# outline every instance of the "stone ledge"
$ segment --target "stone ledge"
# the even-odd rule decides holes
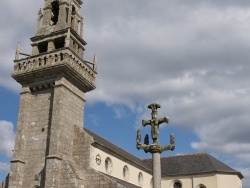
[[[14,159],[9,162],[14,163],[21,163],[25,164],[25,162],[19,159]]]
[[[14,61],[15,62],[14,71],[12,77],[18,82],[23,85],[32,85],[39,82],[44,82],[56,80],[62,78],[60,77],[64,77],[67,79],[82,91],[87,92],[95,89],[95,79],[96,77],[95,64],[82,60],[73,53],[69,48],[65,48],[62,50],[56,50],[50,53],[45,53],[38,56],[34,56]]]

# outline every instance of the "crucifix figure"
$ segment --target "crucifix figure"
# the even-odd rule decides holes
[[[157,108],[160,108],[160,105],[155,103],[148,105],[148,108],[152,110],[151,117],[153,118],[150,120],[142,120],[142,124],[145,128],[146,125],[151,125],[151,136],[154,142],[157,142],[158,141],[159,131],[159,126],[160,124],[166,122],[164,123],[168,123],[168,119],[169,118],[165,117],[158,119]]]

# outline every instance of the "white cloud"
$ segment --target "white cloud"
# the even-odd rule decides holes
[[[4,120],[0,120],[0,138],[1,142],[0,147],[0,152],[9,157],[13,156],[12,155],[12,151],[14,148],[14,144],[15,134],[13,128],[13,124],[10,122]]]

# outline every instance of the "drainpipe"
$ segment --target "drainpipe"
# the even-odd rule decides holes
[[[194,177],[192,173],[192,188],[194,188]]]

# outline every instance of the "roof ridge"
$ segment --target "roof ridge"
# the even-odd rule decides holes
[[[241,179],[245,177],[241,174],[242,173],[234,169],[228,165],[214,157],[208,154],[207,155],[208,157],[210,162],[212,163],[213,167],[214,167],[216,172],[226,172],[233,173],[237,173],[238,175]],[[217,168],[213,165],[216,165],[214,164],[215,162],[223,166],[221,166]],[[227,168],[225,169],[219,169],[221,168]]]
[[[200,152],[198,153],[191,153],[178,155],[177,153],[177,155],[167,156],[161,157],[161,159],[165,159],[172,158],[180,157],[193,156],[206,155],[210,155],[204,152]],[[152,160],[152,158],[147,158],[143,159],[140,159],[144,161],[148,160]]]
[[[215,165],[212,161],[212,157],[211,159],[212,156],[207,154],[206,157],[210,164],[213,170],[214,171],[218,171],[218,170],[215,166]],[[214,157],[214,159],[215,159],[215,158]]]
[[[180,154],[169,156],[161,157],[162,159],[166,158],[179,157],[193,156],[197,156],[208,155],[207,153],[203,152],[199,152],[197,153],[192,153],[182,154],[178,155]]]
[[[215,164],[215,162],[220,164],[221,165],[222,165],[227,168],[228,168],[228,171],[232,170],[230,171],[235,172],[236,172],[236,170],[232,168],[228,165],[212,156],[208,154],[207,155],[207,156],[211,164],[214,168],[215,171],[221,171],[221,169],[218,169],[216,168],[214,162]]]

